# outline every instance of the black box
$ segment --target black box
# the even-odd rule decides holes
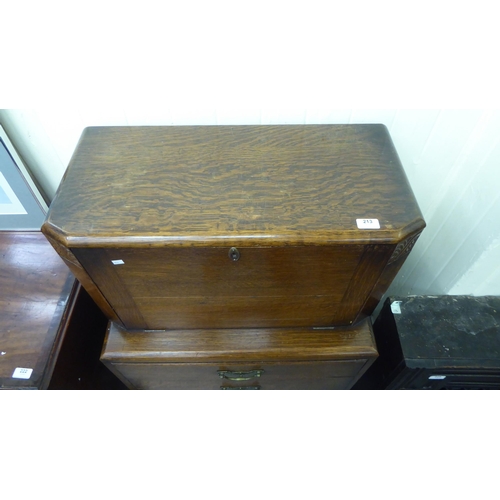
[[[415,296],[402,298],[392,297],[387,299],[374,325],[374,332],[380,356],[352,389],[500,389],[500,297],[492,296],[477,297],[467,296]]]

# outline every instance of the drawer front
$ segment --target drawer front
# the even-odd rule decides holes
[[[303,246],[299,247],[238,248],[237,260],[231,259],[230,247],[204,248],[75,249],[75,254],[128,329],[228,328],[296,326],[324,326],[336,323],[341,324],[345,314],[345,307],[361,309],[371,288],[364,282],[361,295],[352,293],[352,285],[362,281],[357,273],[366,248],[361,245],[337,245],[326,247]],[[379,270],[368,278],[373,281],[380,274]]]
[[[177,389],[181,390],[228,389],[301,390],[342,389],[348,389],[353,385],[356,378],[368,361],[367,359],[317,362],[273,363],[245,365],[241,364],[222,365],[212,364],[168,363],[124,363],[114,362],[107,365],[131,388],[140,389]],[[222,379],[220,372],[225,372]]]

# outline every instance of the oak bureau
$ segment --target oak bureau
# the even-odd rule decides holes
[[[360,125],[90,127],[84,130],[41,230],[104,313],[117,327],[131,331],[280,328],[350,326],[370,316],[426,225],[385,125]]]

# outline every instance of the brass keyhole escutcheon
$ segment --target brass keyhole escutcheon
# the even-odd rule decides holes
[[[229,249],[229,258],[233,261],[238,261],[240,258],[240,253],[237,248],[233,247]]]

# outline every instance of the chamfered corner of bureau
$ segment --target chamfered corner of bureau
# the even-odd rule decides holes
[[[91,127],[84,130],[41,230],[108,318],[130,330],[291,327],[349,325],[370,316],[426,225],[385,125],[362,125]]]

